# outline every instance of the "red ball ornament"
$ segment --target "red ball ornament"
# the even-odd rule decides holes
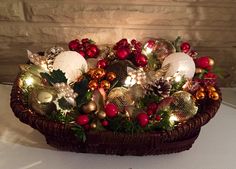
[[[77,39],[70,41],[68,45],[70,50],[74,51],[79,48],[80,44],[79,40]]]
[[[118,108],[117,105],[116,105],[113,103],[109,103],[107,104],[106,104],[105,108],[105,112],[107,116],[107,117],[111,118],[115,118],[113,117],[117,116],[118,112]]]
[[[147,115],[150,116],[154,113],[154,111],[150,109],[147,110]]]
[[[147,43],[147,47],[149,48],[153,48],[155,44],[155,41],[153,40],[148,40]]]
[[[180,47],[182,52],[187,53],[188,53],[191,47],[189,43],[187,42],[183,42]]]
[[[82,56],[85,57],[85,52],[81,50],[76,51]]]
[[[157,112],[156,111],[158,107],[157,103],[153,102],[149,104],[148,104],[147,108],[148,110],[152,110],[153,112]]]
[[[130,53],[129,49],[123,48],[121,48],[116,51],[116,55],[118,59],[122,60],[126,59],[129,55]]]
[[[144,67],[147,65],[148,61],[147,57],[145,55],[141,54],[137,55],[135,58],[135,62],[137,66]]]
[[[87,38],[85,38],[81,40],[82,44],[89,43],[89,39]]]
[[[101,125],[105,127],[109,125],[109,122],[107,120],[104,120],[104,122],[103,120],[101,124],[103,124]]]
[[[97,46],[93,44],[90,44],[86,49],[86,55],[90,58],[98,57],[96,56],[99,54],[99,50]]]
[[[149,122],[149,118],[147,114],[145,113],[139,113],[137,116],[137,118],[138,122],[141,127],[145,127]]]
[[[206,56],[205,56],[195,59],[196,68],[197,67],[204,69],[210,70],[211,69],[213,64],[212,63],[212,59],[211,59],[208,57]]]
[[[97,67],[100,68],[105,68],[108,64],[106,60],[104,59],[102,59],[97,62]]]
[[[76,117],[75,122],[80,125],[83,126],[81,125],[86,125],[89,121],[88,115],[80,115]]]
[[[160,121],[161,120],[161,116],[159,115],[156,116],[156,121]]]

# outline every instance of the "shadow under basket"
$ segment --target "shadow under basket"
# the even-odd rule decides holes
[[[36,113],[22,102],[22,92],[19,86],[19,81],[18,77],[13,85],[11,93],[11,102],[10,100],[11,107],[15,115],[20,121],[29,125],[43,134],[46,138],[48,144],[61,150],[85,153],[113,154],[120,155],[136,155],[140,156],[147,155],[153,155],[175,153],[190,149],[200,132],[201,127],[207,123],[212,118],[213,118],[220,106],[222,100],[221,91],[217,88],[217,90],[220,95],[220,99],[216,101],[209,99],[205,100],[200,106],[200,111],[192,118],[188,120],[188,121],[177,126],[172,131],[156,131],[152,132],[135,134],[115,133],[108,131],[97,132],[93,131],[86,133],[86,141],[82,142],[78,140],[71,129],[71,126],[49,120],[45,117]]]

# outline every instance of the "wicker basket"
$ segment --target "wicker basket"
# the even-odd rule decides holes
[[[149,133],[134,134],[114,133],[109,131],[99,132],[88,132],[86,142],[79,141],[74,135],[70,125],[65,125],[61,123],[50,121],[43,116],[36,113],[23,104],[22,99],[22,93],[19,87],[19,80],[17,76],[11,92],[11,107],[16,117],[22,122],[27,124],[41,132],[46,138],[47,143],[52,146],[62,150],[86,153],[114,154],[121,155],[152,155],[174,153],[190,149],[198,136],[201,128],[204,125],[212,118],[213,118],[221,104],[222,99],[221,94],[219,89],[217,89],[220,95],[220,99],[216,101],[210,100],[210,99],[201,104],[199,113],[185,123],[181,124],[170,131],[153,132]]]

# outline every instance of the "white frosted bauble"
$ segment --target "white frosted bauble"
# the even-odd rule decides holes
[[[182,52],[175,52],[177,53],[173,53],[166,57],[162,65],[162,67],[163,67],[168,64],[170,64],[170,66],[165,76],[165,77],[169,77],[175,75],[176,73],[182,75],[186,76],[185,77],[190,79],[193,78],[193,77],[195,73],[195,64],[192,58],[188,55]]]
[[[68,83],[73,82],[74,82],[81,76],[83,72],[87,72],[88,67],[87,64],[87,63],[83,56],[78,53],[74,51],[64,51],[66,52],[62,52],[57,56],[56,57],[53,64],[53,69],[55,70],[59,69],[64,72],[67,79],[68,79]]]

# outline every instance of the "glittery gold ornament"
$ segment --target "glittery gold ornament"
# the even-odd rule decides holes
[[[209,98],[213,100],[218,100],[219,98],[219,94],[216,92],[210,92],[209,94]]]
[[[83,112],[87,114],[94,112],[97,110],[97,106],[95,102],[93,101],[89,101],[89,102],[83,105],[82,108]]]
[[[109,81],[105,80],[102,80],[100,84],[100,87],[106,90],[108,90],[109,89],[111,85]]]
[[[89,71],[87,73],[91,78],[96,69],[94,67],[93,69],[89,69]]]
[[[186,120],[194,116],[197,112],[198,108],[195,104],[194,99],[193,99],[191,94],[185,91],[179,91],[177,92],[176,92],[172,95],[173,99],[173,101],[171,105],[172,113],[177,119],[177,121],[181,122]]]
[[[116,74],[113,72],[108,72],[106,76],[107,78],[107,80],[112,81],[116,79]]]
[[[91,80],[88,85],[89,89],[94,90],[98,88],[98,84],[97,80]]]
[[[95,68],[94,73],[93,71],[92,78],[95,79],[100,79],[104,77],[106,73],[104,69],[100,68]]]
[[[197,91],[195,95],[197,100],[201,100],[205,98],[205,93],[204,92],[199,90],[200,91]]]
[[[51,113],[55,110],[56,110],[56,106],[53,101],[56,99],[57,95],[57,93],[55,89],[50,87],[38,87],[33,89],[29,96],[29,103],[33,110],[38,113],[43,115]]]
[[[129,94],[128,89],[127,89],[123,87],[115,87],[117,88],[113,88],[109,93],[107,97],[107,99],[108,101],[116,104],[121,112],[122,112],[125,107],[131,105],[135,104],[134,103],[134,100],[133,100],[131,95]]]
[[[103,111],[99,111],[97,114],[97,115],[99,119],[104,119],[106,117],[106,113]]]

